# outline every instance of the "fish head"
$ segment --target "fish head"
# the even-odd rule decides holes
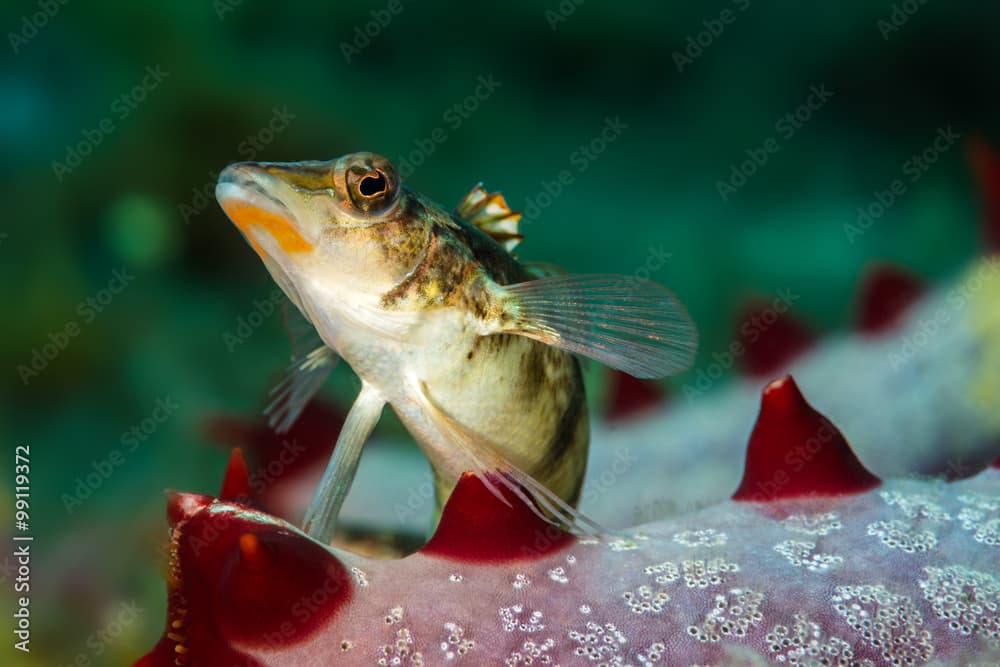
[[[419,196],[403,187],[396,168],[384,157],[366,152],[350,154],[333,160],[280,163],[242,162],[227,166],[220,175],[215,194],[222,208],[255,250],[281,288],[311,321],[318,311],[376,309],[378,300],[413,271],[427,252],[432,222]]]

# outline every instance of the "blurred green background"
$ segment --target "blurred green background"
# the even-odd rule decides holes
[[[686,302],[702,331],[701,365],[729,346],[740,304],[789,288],[801,296],[793,311],[820,332],[848,327],[857,277],[872,259],[890,259],[934,281],[954,271],[978,250],[978,199],[966,160],[965,141],[974,135],[999,136],[1000,6],[971,2],[802,2],[745,0],[692,3],[511,2],[473,7],[426,0],[362,3],[250,2],[5,2],[0,23],[7,34],[0,73],[0,172],[6,210],[0,225],[0,293],[2,304],[0,435],[6,452],[0,484],[0,536],[13,533],[12,463],[14,445],[31,445],[33,652],[28,660],[3,640],[3,664],[121,664],[148,649],[162,630],[164,594],[157,553],[165,534],[162,487],[214,492],[224,467],[225,452],[208,446],[200,430],[206,416],[222,412],[254,416],[290,349],[280,315],[267,316],[245,337],[238,330],[274,288],[263,267],[213,201],[214,175],[232,161],[324,159],[361,149],[382,153],[401,166],[411,186],[452,207],[480,179],[529,213],[519,256],[576,271],[635,273],[645,267]],[[899,178],[904,191],[858,234],[859,207],[868,207]],[[354,392],[347,367],[341,366],[326,393],[345,406]],[[66,507],[80,479],[111,465],[88,497]],[[13,573],[4,547],[0,600],[12,602]],[[933,143],[948,127],[960,140]],[[593,396],[601,396],[602,374],[596,372]]]

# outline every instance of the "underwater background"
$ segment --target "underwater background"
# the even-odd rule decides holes
[[[969,2],[848,2],[815,4],[743,0],[697,3],[516,2],[471,6],[421,0],[366,3],[250,2],[42,2],[6,3],[0,13],[6,37],[0,73],[0,172],[6,212],[0,227],[0,294],[5,305],[0,352],[0,435],[5,451],[0,482],[0,536],[14,532],[13,448],[30,445],[33,639],[30,657],[2,642],[0,662],[27,665],[122,664],[144,652],[162,631],[164,594],[159,562],[165,531],[162,488],[214,493],[228,453],[206,438],[205,421],[220,413],[254,418],[289,357],[289,336],[268,274],[213,200],[216,174],[231,161],[325,159],[362,149],[393,159],[411,187],[451,207],[479,180],[525,213],[519,257],[581,271],[648,276],[676,291],[700,327],[701,348],[696,369],[668,381],[677,396],[709,366],[732,374],[740,360],[722,363],[747,301],[785,299],[798,319],[820,334],[850,327],[859,276],[876,260],[893,261],[931,282],[949,277],[980,250],[980,200],[967,157],[976,137],[999,142],[1000,6]],[[341,364],[324,395],[346,409],[356,390],[350,370]],[[3,608],[12,608],[14,574],[7,548],[0,557]],[[597,413],[605,395],[607,372],[592,365],[587,375]],[[375,434],[406,441],[402,427],[387,414]]]

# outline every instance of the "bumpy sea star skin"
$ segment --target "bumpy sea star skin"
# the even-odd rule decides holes
[[[172,494],[168,513],[174,530],[167,633],[140,665],[432,665],[462,662],[471,665],[871,665],[978,664],[1000,656],[1000,468],[952,483],[901,480],[881,482],[860,465],[836,427],[809,406],[789,377],[768,385],[750,445],[745,477],[735,498],[695,513],[636,528],[626,534],[577,538],[545,524],[514,498],[505,507],[471,474],[462,479],[431,541],[419,553],[397,561],[376,561],[322,547],[293,526],[232,500],[251,491],[240,456],[232,459],[221,500],[193,494]],[[822,495],[809,494],[808,485],[821,483]]]
[[[924,476],[965,477],[989,463],[1000,437],[1000,314],[1000,259],[996,255],[976,260],[951,282],[928,293],[896,317],[894,327],[829,337],[787,365],[811,403],[840,427],[864,465],[881,478]],[[729,382],[700,381],[698,376],[688,381],[667,406],[621,425],[595,423],[593,451],[580,510],[607,525],[625,526],[702,508],[726,497],[739,484],[747,435],[758,405],[762,380],[742,378]],[[614,467],[614,461],[626,452],[629,465]],[[609,493],[612,488],[630,488],[630,494]],[[614,485],[601,484],[601,476],[614,481]]]

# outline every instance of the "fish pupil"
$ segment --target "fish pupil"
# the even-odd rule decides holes
[[[386,177],[380,172],[375,172],[375,174],[369,175],[363,178],[359,184],[359,191],[363,196],[372,197],[384,193],[387,188]]]

